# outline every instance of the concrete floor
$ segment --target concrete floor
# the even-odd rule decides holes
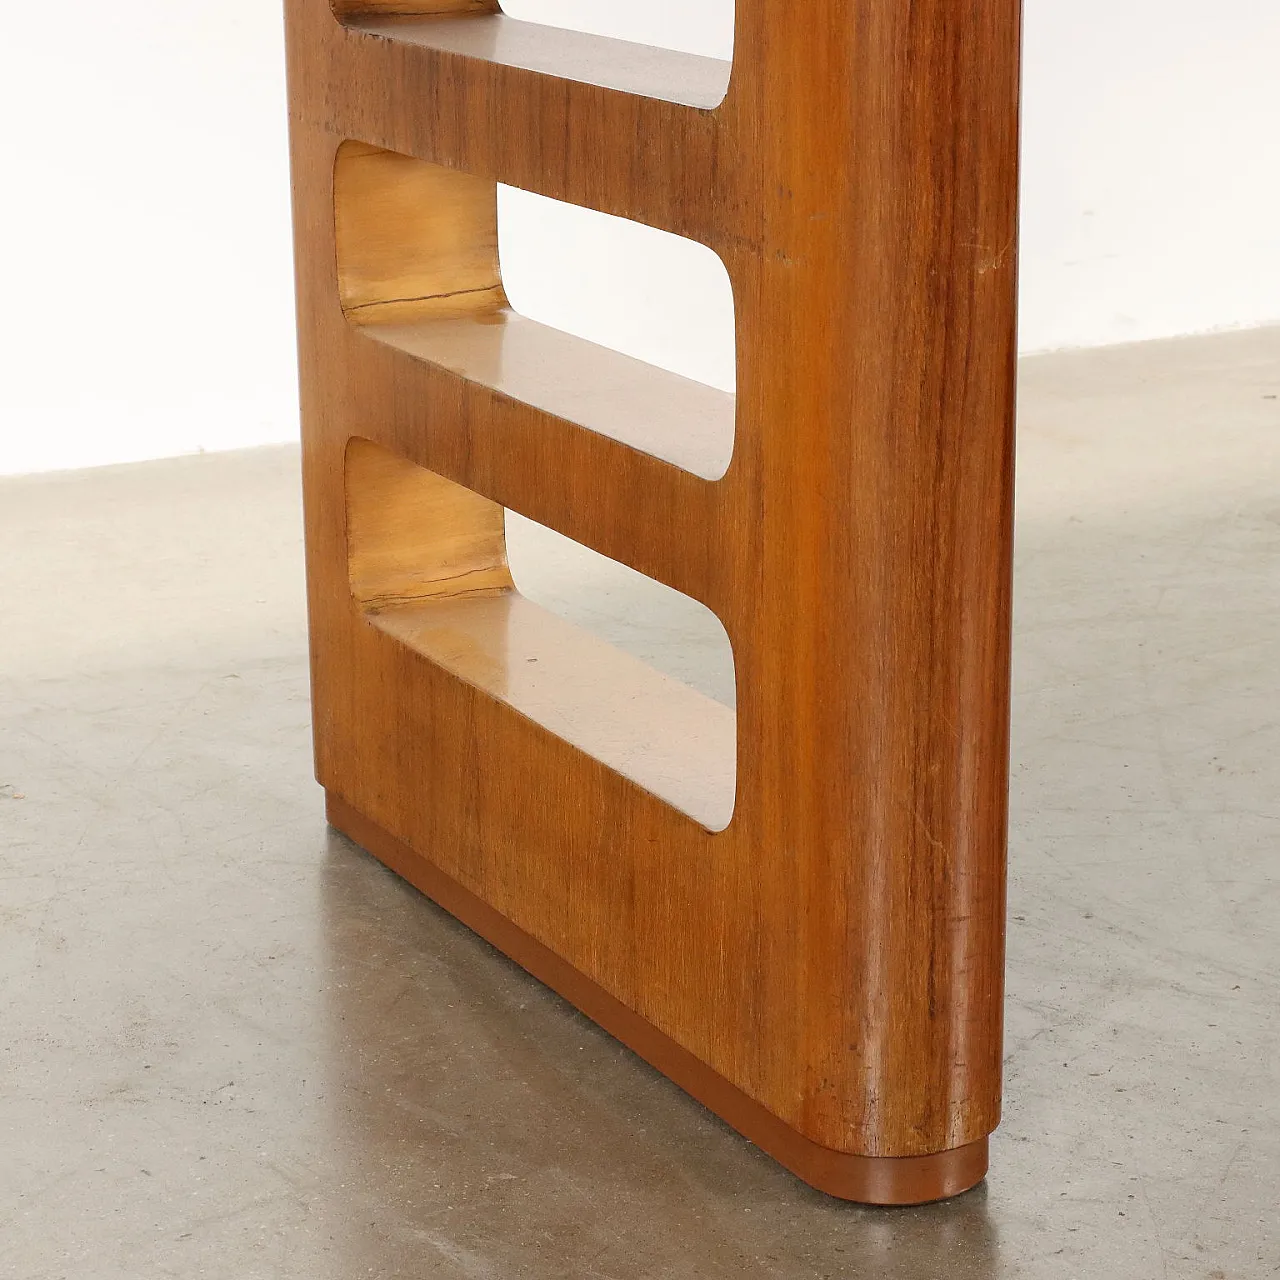
[[[1027,360],[1021,430],[1007,1100],[987,1185],[951,1204],[882,1212],[838,1204],[808,1190],[325,825],[310,769],[296,454],[287,448],[0,482],[0,991],[0,1275],[25,1280],[146,1278],[637,1277],[1264,1278],[1280,1273],[1280,330]],[[621,583],[621,638],[705,669],[718,650],[694,619],[654,614]],[[588,611],[599,602],[554,559],[536,590]]]

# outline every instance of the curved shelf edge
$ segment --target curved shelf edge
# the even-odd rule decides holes
[[[727,473],[735,446],[736,396],[504,309],[492,313],[466,314],[400,323],[377,320],[354,325],[365,336],[491,391],[604,436],[714,483]]]
[[[725,99],[729,86],[732,62],[508,17],[502,14],[460,13],[425,16],[396,16],[380,14],[340,17],[343,26],[354,32],[511,69],[527,71],[702,110],[713,110]]]

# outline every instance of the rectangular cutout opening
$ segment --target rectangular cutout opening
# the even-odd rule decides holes
[[[498,186],[500,260],[503,285],[511,307],[521,315],[731,395],[736,388],[735,313],[731,280],[719,256],[706,245],[641,224],[510,187]],[[726,432],[725,468],[733,444]]]
[[[510,519],[515,576],[507,555],[507,514],[499,504],[362,438],[353,438],[346,452],[347,550],[351,592],[368,621],[424,657],[528,718],[714,832],[728,827],[736,795],[736,722],[732,648],[721,621],[703,605],[522,517]]]
[[[500,0],[502,11],[512,18],[712,59],[726,63],[732,62],[734,42],[735,0],[648,0],[644,3],[605,4],[598,0]]]
[[[734,31],[734,0],[708,0],[691,7],[679,0],[653,0],[647,5],[603,6],[596,0],[502,0],[425,0],[332,0],[335,15],[347,28],[448,53],[707,110],[718,107],[727,94],[731,74]]]
[[[731,281],[720,258],[708,247],[669,233],[511,188],[364,144],[348,142],[339,149],[334,176],[338,283],[344,313],[372,338],[506,396],[650,454],[710,481],[720,479],[731,464],[735,429],[735,322]]]

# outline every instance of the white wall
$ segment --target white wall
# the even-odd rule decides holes
[[[6,4],[0,43],[0,116],[6,127],[0,202],[4,300],[0,331],[0,472],[61,468],[284,440],[295,434],[296,413],[281,18],[276,1],[61,0],[56,4]]]
[[[94,0],[63,0],[58,6],[12,5],[0,44],[0,109],[8,126],[0,215],[7,306],[0,324],[0,473],[70,467],[285,440],[296,435],[281,27],[277,1],[135,0],[125,7]],[[1280,4],[1267,0],[1027,0],[1022,346],[1027,350],[1118,342],[1280,320]],[[730,40],[731,0],[509,0],[510,12],[724,57]],[[528,300],[546,287],[537,262],[535,212],[509,231],[514,290]],[[686,369],[723,382],[724,335],[712,333],[702,349],[686,325],[679,342]],[[689,271],[675,309],[688,320],[716,273]],[[571,305],[593,324],[604,303],[580,276]],[[638,335],[649,322],[617,316],[613,322]],[[671,290],[647,293],[656,308]]]
[[[1107,344],[1280,321],[1280,5],[1274,0],[1027,0],[1025,18],[1022,345],[1028,351]]]

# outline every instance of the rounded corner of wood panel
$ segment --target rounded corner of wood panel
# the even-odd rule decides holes
[[[951,1199],[977,1187],[986,1177],[989,1166],[989,1138],[983,1138],[960,1147],[928,1155],[909,1157],[871,1157],[830,1151],[794,1133],[795,1145],[791,1151],[770,1153],[806,1184],[836,1199],[876,1207],[913,1207]]]
[[[876,1207],[909,1207],[950,1199],[977,1187],[989,1171],[989,1140],[987,1136],[955,1148],[925,1155],[897,1157],[868,1156],[833,1150],[805,1136],[582,973],[431,863],[428,859],[326,788],[325,811],[329,824],[399,874],[436,903],[586,1015],[805,1184],[836,1199]]]

